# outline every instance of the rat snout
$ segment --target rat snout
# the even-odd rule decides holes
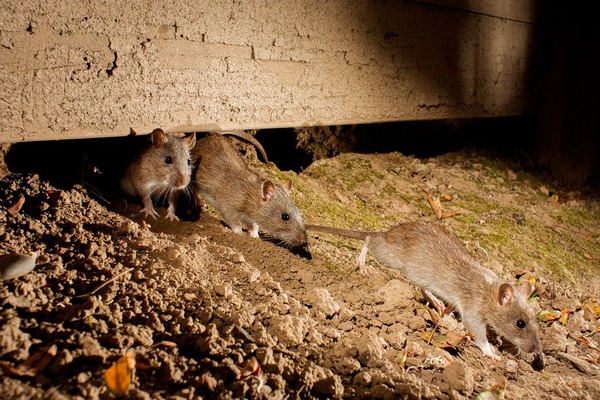
[[[542,348],[541,341],[538,339],[540,338],[536,338],[530,345],[528,349],[526,350],[528,353],[541,354],[542,352]]]
[[[520,341],[519,346],[521,349],[527,353],[541,354],[542,352],[542,347],[541,342],[538,336],[536,334],[535,336],[531,338],[526,340]]]
[[[296,247],[303,247],[307,246],[308,242],[307,238],[307,234],[305,230],[304,230],[300,232],[299,232],[296,236],[291,244]]]
[[[182,172],[177,172],[174,176],[172,182],[173,186],[177,189],[184,189],[190,182],[190,177],[188,174],[180,173]]]

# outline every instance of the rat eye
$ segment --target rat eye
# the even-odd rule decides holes
[[[167,156],[165,159],[165,163],[168,164],[172,164],[173,162],[173,158],[171,156]]]
[[[187,161],[187,165],[190,166],[192,164],[191,159],[188,159]]]
[[[288,221],[290,217],[289,216],[287,213],[282,213],[281,215],[281,219],[284,221]]]
[[[525,321],[521,320],[519,320],[516,322],[516,326],[520,329],[524,329],[526,325]]]

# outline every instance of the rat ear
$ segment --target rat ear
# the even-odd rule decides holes
[[[273,182],[269,180],[264,180],[261,185],[262,193],[262,202],[266,202],[270,200],[275,196],[275,186]]]
[[[288,193],[291,192],[293,184],[292,180],[290,178],[283,186],[283,187]]]
[[[526,299],[530,297],[533,293],[535,290],[534,286],[528,281],[525,281],[524,283],[520,285],[517,289]]]
[[[157,149],[161,148],[165,141],[166,141],[166,137],[164,131],[159,128],[155,128],[151,134],[151,138],[153,146]]]
[[[190,149],[194,148],[194,147],[196,143],[196,136],[195,131],[194,133],[186,134],[186,135],[183,140],[184,140],[184,142],[188,147]]]
[[[509,283],[502,283],[498,291],[498,298],[497,296],[498,305],[503,306],[505,306],[511,303],[513,299],[514,295],[514,290],[513,286]]]

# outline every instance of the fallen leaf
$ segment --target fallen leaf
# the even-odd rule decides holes
[[[260,365],[255,357],[251,357],[253,358],[248,359],[242,368],[237,378],[239,380],[243,380],[248,379],[251,375],[257,376],[261,373],[261,369]]]
[[[555,310],[552,310],[548,311],[543,311],[539,314],[538,314],[537,318],[542,321],[545,322],[553,321],[559,319],[562,315],[561,311]]]
[[[577,339],[577,340],[589,348],[594,349],[592,350],[600,351],[600,350],[594,341],[583,336],[582,336]]]
[[[176,343],[171,341],[163,340],[163,341],[156,343],[151,347],[155,347],[158,346],[173,347],[177,347],[177,345]]]
[[[504,393],[506,381],[501,381],[487,390],[479,394],[476,398],[476,400],[501,400],[505,398]]]
[[[590,300],[585,302],[585,309],[591,313],[595,319],[599,317],[600,317],[600,303],[596,300]]]
[[[405,370],[406,366],[406,362],[408,353],[408,347],[409,346],[405,347],[403,351],[397,354],[397,360],[399,365],[402,370]]]
[[[566,325],[567,322],[570,315],[571,314],[575,312],[575,310],[574,310],[565,309],[561,310],[561,315],[558,321],[564,325]]]
[[[427,194],[427,199],[430,206],[434,212],[438,220],[442,218],[442,210],[440,204],[439,199],[434,199],[432,195],[431,194],[426,192]]]
[[[447,333],[446,337],[446,341],[448,345],[454,348],[458,348],[461,344],[467,341],[467,337],[451,331]]]
[[[57,345],[50,345],[32,355],[21,364],[15,367],[10,366],[4,363],[0,364],[5,374],[18,377],[35,377],[39,372],[43,372],[57,354]]]
[[[135,353],[129,351],[116,362],[105,372],[104,376],[107,386],[112,393],[118,396],[126,394],[132,381],[136,363],[136,358]]]
[[[12,205],[7,211],[13,216],[19,213],[19,212],[23,206],[25,201],[25,198],[22,194],[15,204]]]
[[[454,212],[450,212],[442,213],[441,218],[448,218],[461,213],[460,211],[452,211]]]
[[[260,391],[264,383],[264,381],[261,375],[261,369],[260,365],[255,357],[248,359],[242,368],[237,378],[239,380],[247,380],[251,378],[254,378],[258,380],[258,384],[255,391]]]

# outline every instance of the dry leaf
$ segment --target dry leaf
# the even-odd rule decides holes
[[[460,211],[454,211],[450,212],[442,213],[441,218],[448,218],[461,213]]]
[[[600,351],[600,350],[593,340],[587,338],[583,336],[582,336],[576,339],[589,348],[594,349],[592,350]]]
[[[255,357],[252,357],[245,363],[237,377],[238,380],[243,380],[248,379],[251,375],[257,376],[261,373],[261,369],[260,365]]]
[[[252,357],[245,363],[237,377],[238,380],[247,380],[251,378],[254,378],[258,380],[258,384],[256,390],[260,391],[264,383],[264,381],[261,375],[261,369],[260,365],[255,357]]]
[[[18,214],[24,204],[25,200],[25,198],[22,194],[20,197],[15,204],[14,204],[7,210],[10,214],[14,216],[14,215]]]
[[[403,371],[406,369],[406,363],[408,352],[408,347],[405,347],[403,351],[397,354],[396,358],[400,367]]]
[[[35,377],[38,373],[43,371],[50,363],[57,354],[57,345],[50,345],[32,355],[21,364],[16,367],[10,366],[4,363],[0,364],[5,374],[10,376],[25,377]]]
[[[171,341],[163,340],[163,341],[156,343],[151,347],[155,347],[158,346],[173,347],[177,347],[177,345],[176,343]]]
[[[505,398],[504,393],[506,381],[501,381],[486,391],[479,394],[476,398],[476,400],[501,400]]]
[[[124,395],[127,392],[132,381],[136,363],[135,353],[129,351],[116,362],[105,372],[104,376],[107,386],[112,393],[118,396]]]
[[[564,325],[566,325],[567,322],[570,315],[571,314],[575,312],[575,310],[574,310],[565,309],[561,310],[561,315],[558,321]]]
[[[595,300],[590,300],[585,303],[585,307],[583,307],[593,315],[594,319],[597,319],[600,315],[600,302],[599,302]]]
[[[442,212],[441,207],[439,201],[439,199],[434,199],[432,195],[429,193],[427,193],[427,199],[437,218],[437,219],[441,219],[442,217]]]
[[[552,310],[548,311],[543,311],[539,314],[538,314],[537,318],[542,321],[545,322],[553,321],[559,319],[562,315],[561,311],[555,310]]]

